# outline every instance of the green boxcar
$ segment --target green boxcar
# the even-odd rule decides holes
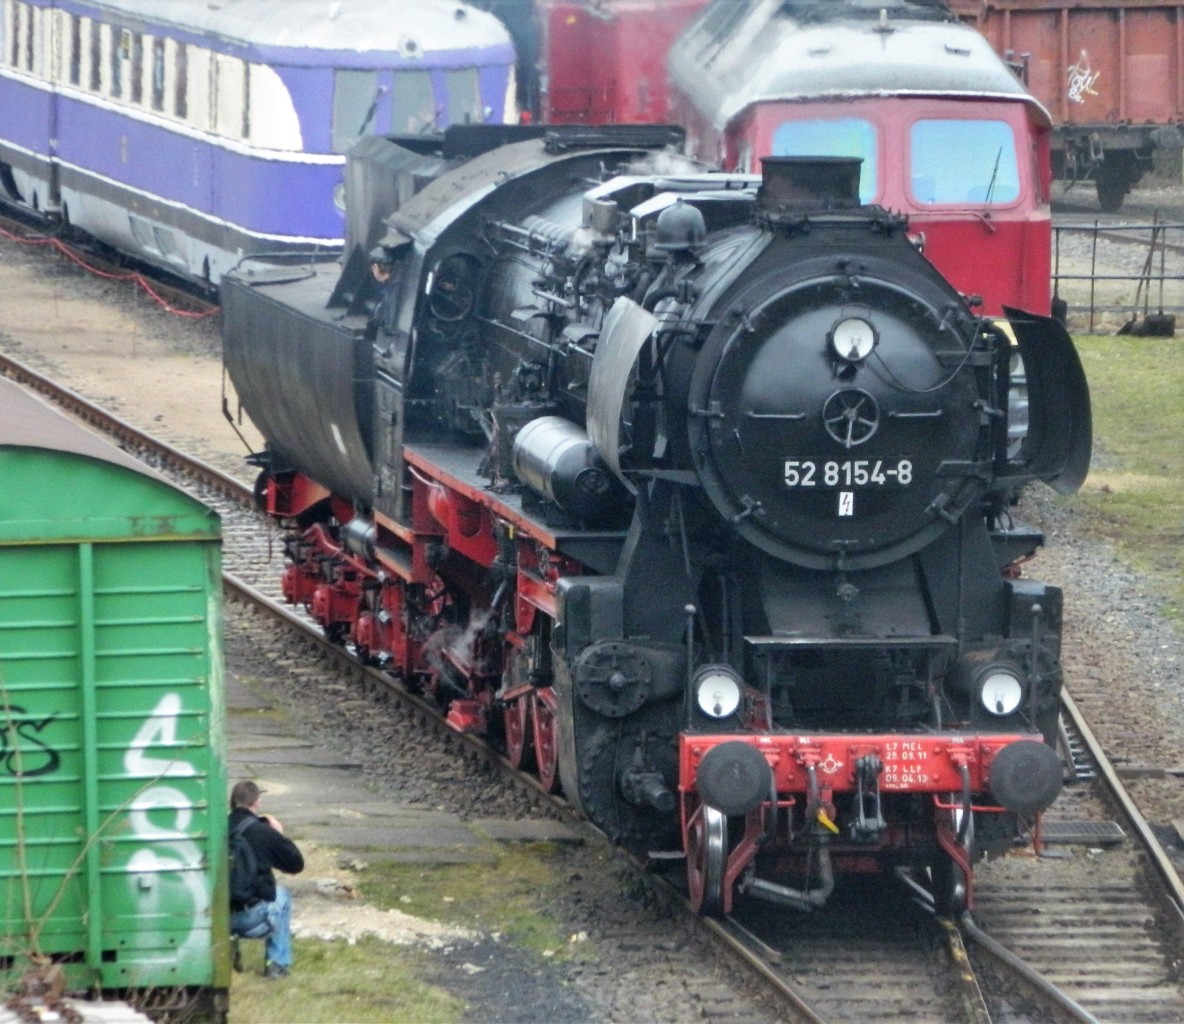
[[[220,521],[216,513],[14,384],[0,380],[0,939],[0,980],[10,987],[42,957],[62,963],[69,986],[94,990],[191,989],[195,1000],[223,1006],[229,982],[224,702],[221,651]]]

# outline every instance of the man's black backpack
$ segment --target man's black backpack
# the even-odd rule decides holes
[[[256,879],[258,872],[258,865],[255,853],[245,837],[245,830],[257,821],[254,817],[245,816],[229,833],[230,888],[230,900],[232,910],[244,909],[256,902]]]

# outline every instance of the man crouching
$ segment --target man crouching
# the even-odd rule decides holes
[[[231,793],[231,811],[228,824],[231,852],[231,934],[240,938],[266,938],[266,964],[264,975],[271,980],[289,975],[292,961],[291,920],[292,897],[288,889],[277,884],[273,869],[289,874],[299,874],[304,868],[303,855],[293,841],[284,836],[282,823],[272,815],[260,813],[259,804],[263,792],[255,782],[245,779],[234,786]],[[236,841],[241,837],[245,846],[240,855],[234,853]],[[235,879],[236,872],[247,877]]]

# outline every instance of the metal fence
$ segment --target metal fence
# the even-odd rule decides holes
[[[1053,309],[1073,330],[1167,336],[1174,334],[1177,314],[1184,314],[1184,224],[1164,222],[1155,217],[1150,223],[1071,225],[1054,225],[1053,279]]]

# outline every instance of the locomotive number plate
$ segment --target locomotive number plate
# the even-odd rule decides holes
[[[784,459],[784,483],[791,488],[871,488],[901,486],[909,486],[913,480],[913,464],[908,457],[884,459],[827,460],[819,459]]]

